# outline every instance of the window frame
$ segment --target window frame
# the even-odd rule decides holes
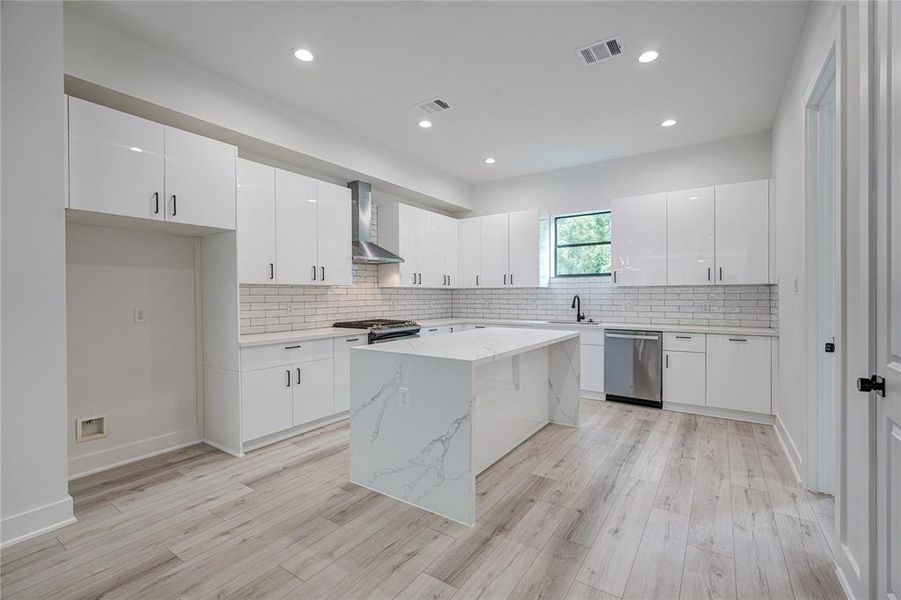
[[[612,271],[597,273],[563,274],[558,274],[558,265],[557,256],[559,248],[587,247],[588,246],[611,246],[612,240],[596,242],[587,242],[568,244],[559,244],[557,236],[557,230],[558,220],[577,217],[586,217],[605,214],[610,215],[611,229],[612,231],[612,211],[609,209],[581,213],[563,214],[554,216],[553,236],[553,264],[554,278],[595,277],[611,277]]]

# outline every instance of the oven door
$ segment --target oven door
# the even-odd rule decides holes
[[[377,344],[407,339],[419,338],[421,336],[417,333],[412,333],[414,334],[406,332],[395,335],[390,335],[382,337],[376,338],[370,333],[369,340],[369,344]]]

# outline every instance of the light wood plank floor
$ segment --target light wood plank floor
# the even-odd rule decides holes
[[[584,401],[581,429],[549,425],[478,477],[478,524],[470,529],[348,483],[348,431],[346,423],[329,426],[254,452],[238,460],[202,444],[73,481],[70,486],[79,522],[0,552],[2,598],[244,598],[565,599],[843,598],[832,564],[831,498],[807,493],[795,484],[772,428],[613,403]]]

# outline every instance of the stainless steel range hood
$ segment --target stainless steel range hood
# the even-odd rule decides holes
[[[354,181],[347,184],[352,192],[352,259],[353,263],[376,264],[392,264],[401,263],[405,260],[372,242],[371,233],[371,184],[361,181]]]

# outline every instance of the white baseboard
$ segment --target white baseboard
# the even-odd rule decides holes
[[[70,457],[68,462],[69,480],[81,477],[147,458],[198,443],[203,439],[198,428],[193,428],[174,432],[151,438],[144,439],[82,455]]]
[[[801,476],[803,461],[795,443],[793,439],[785,427],[778,413],[775,418],[775,430],[784,454],[785,454],[796,480],[800,484],[804,483]]]
[[[774,419],[772,415],[763,414],[698,405],[685,404],[663,401],[663,409],[672,411],[688,413],[714,417],[769,425],[774,424]]]
[[[244,453],[227,447],[223,445],[208,439],[201,440],[206,444],[221,451],[236,457],[240,458],[244,456]]]
[[[76,521],[73,512],[73,500],[67,493],[64,498],[56,502],[3,518],[0,522],[0,548],[5,548],[13,544],[18,543],[72,523]]]

